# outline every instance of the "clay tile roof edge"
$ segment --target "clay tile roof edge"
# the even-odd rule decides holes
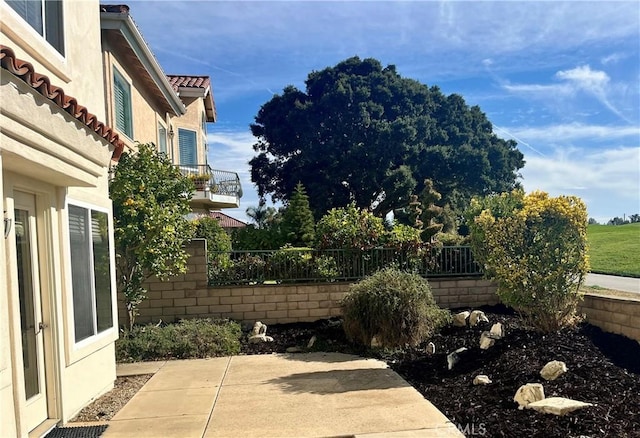
[[[40,74],[35,72],[32,64],[26,61],[17,58],[12,49],[4,45],[0,45],[0,63],[1,67],[18,77],[35,90],[46,98],[52,101],[73,117],[88,127],[99,136],[104,139],[115,147],[112,155],[112,159],[117,161],[124,149],[124,142],[120,139],[118,134],[110,127],[98,120],[96,116],[88,112],[87,108],[79,104],[77,100],[73,97],[65,94],[62,88],[52,85],[49,78],[45,75]]]

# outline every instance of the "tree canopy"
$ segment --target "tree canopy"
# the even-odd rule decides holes
[[[444,202],[461,211],[473,195],[482,195],[510,190],[517,186],[518,170],[524,166],[523,155],[517,150],[515,141],[499,139],[493,132],[491,124],[478,106],[468,107],[461,96],[454,94],[445,96],[438,87],[429,87],[417,81],[399,76],[393,64],[383,68],[378,60],[353,57],[325,70],[310,72],[304,92],[290,85],[262,106],[250,128],[257,141],[253,146],[257,154],[250,162],[252,178],[263,200],[269,194],[273,200],[287,201],[291,197],[298,182],[302,183],[308,194],[311,208],[317,219],[332,208],[345,206],[352,202],[362,208],[370,208],[378,216],[408,205],[411,195],[420,192],[426,179],[432,179]]]

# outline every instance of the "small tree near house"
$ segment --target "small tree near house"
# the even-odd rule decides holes
[[[189,201],[194,190],[194,184],[187,178],[163,155],[158,155],[153,145],[140,143],[137,154],[126,153],[121,156],[118,165],[114,168],[109,186],[110,196],[113,202],[117,281],[118,292],[123,294],[128,313],[129,327],[132,327],[138,312],[138,306],[146,298],[146,291],[143,285],[144,281],[153,276],[163,279],[186,272],[186,263],[188,255],[182,246],[192,238],[194,226],[186,217],[190,210]]]

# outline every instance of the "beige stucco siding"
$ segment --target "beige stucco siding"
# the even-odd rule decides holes
[[[34,65],[35,71],[48,76],[54,84],[63,88],[66,94],[81,98],[81,104],[85,106],[101,120],[105,120],[104,94],[102,84],[102,68],[99,44],[100,40],[100,19],[98,3],[90,1],[63,1],[65,57],[61,55],[39,35],[10,7],[4,1],[0,1],[0,17],[2,25],[0,29],[0,43],[12,48],[18,58],[28,60]]]
[[[170,120],[174,130],[177,134],[179,128],[191,130],[197,132],[197,156],[198,164],[207,164],[206,153],[206,133],[202,128],[202,119],[205,110],[203,98],[186,97],[180,96],[186,108],[186,114],[179,117],[175,117]],[[178,139],[176,134],[173,144],[173,155],[175,158],[175,163],[179,164],[179,146]]]

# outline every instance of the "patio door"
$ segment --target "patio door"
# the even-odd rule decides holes
[[[48,418],[45,374],[44,339],[43,331],[47,328],[43,321],[42,314],[39,271],[35,203],[34,195],[16,192],[15,198],[14,222],[16,243],[17,269],[22,346],[22,355],[24,375],[25,405],[25,420],[29,430],[33,429]]]

